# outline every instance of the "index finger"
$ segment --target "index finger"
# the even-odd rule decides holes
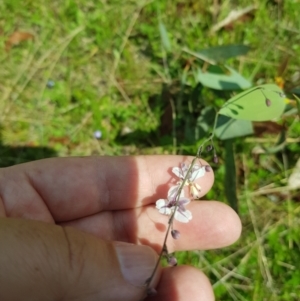
[[[67,221],[95,214],[102,211],[130,209],[146,205],[154,202],[160,198],[165,198],[171,181],[176,181],[172,175],[171,168],[183,162],[190,163],[193,157],[175,156],[125,156],[123,157],[96,157],[74,158],[52,158],[18,165],[1,170],[0,188],[2,200],[7,215],[17,217],[27,217],[35,219],[35,214],[43,215],[43,211],[48,210],[55,221]],[[206,194],[213,184],[213,172],[208,172],[204,177],[199,179],[198,183],[202,186],[202,195]],[[201,164],[207,164],[203,160]]]

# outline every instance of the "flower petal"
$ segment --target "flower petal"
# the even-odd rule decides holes
[[[170,215],[172,212],[170,208],[166,207],[163,207],[159,209],[159,213],[166,215]]]
[[[176,216],[174,216],[177,221],[184,223],[188,223],[192,218],[192,213],[188,210],[184,211],[184,212],[176,210],[175,215]]]
[[[181,166],[182,173],[185,175],[189,168],[189,165],[188,165],[184,163],[182,163]]]
[[[178,193],[178,192],[180,185],[178,185],[170,187],[169,191],[168,192],[168,199],[171,201],[175,199]],[[182,188],[180,195],[180,197],[184,197],[184,191]]]
[[[181,197],[178,202],[178,205],[184,206],[188,204],[190,201],[191,200],[185,197]]]
[[[168,201],[164,199],[160,199],[156,201],[156,208],[159,209],[160,209],[166,206],[167,202]]]
[[[191,176],[189,178],[190,182],[192,182],[199,178],[204,176],[206,171],[205,166],[200,167],[198,166],[194,166]]]
[[[183,175],[184,176],[181,169],[178,167],[174,167],[173,166],[172,171],[175,175],[181,179],[183,179]]]
[[[179,205],[177,210],[181,213],[185,212],[187,209],[183,206]]]

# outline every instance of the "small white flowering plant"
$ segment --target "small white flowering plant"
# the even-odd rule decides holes
[[[200,160],[202,149],[202,147],[200,147],[196,156],[190,164],[183,163],[178,167],[172,167],[172,173],[175,179],[174,184],[170,186],[167,195],[165,199],[162,198],[157,200],[155,204],[157,210],[161,214],[169,216],[168,227],[158,261],[151,275],[146,282],[147,291],[147,295],[152,295],[156,294],[156,289],[150,288],[150,284],[159,265],[161,258],[165,257],[170,266],[177,266],[177,259],[171,254],[169,254],[167,246],[167,240],[170,233],[173,239],[180,239],[180,232],[174,228],[174,222],[187,223],[192,220],[192,212],[186,208],[190,202],[200,199],[201,187],[197,182],[200,178],[204,178],[206,173],[211,171],[211,167],[208,165],[203,165]],[[211,137],[205,141],[211,143],[205,148],[209,151],[213,149],[214,151],[214,161],[217,162],[217,156],[212,143],[212,137]]]
[[[189,163],[183,163],[178,167],[173,167],[172,172],[177,181],[171,187],[170,185],[166,198],[161,198],[156,201],[155,206],[159,213],[164,215],[169,216],[167,229],[157,263],[152,273],[145,283],[146,293],[148,296],[156,293],[155,289],[149,287],[151,283],[159,265],[161,259],[165,257],[169,265],[173,266],[177,265],[177,259],[167,251],[167,240],[170,233],[173,239],[180,239],[180,232],[175,229],[176,222],[187,223],[191,221],[193,216],[191,211],[187,209],[191,202],[199,199],[201,194],[201,187],[199,184],[199,179],[204,178],[206,173],[211,171],[210,165],[203,165],[200,160],[203,148],[206,146],[207,151],[213,151],[213,159],[214,163],[218,163],[218,158],[214,147],[213,140],[215,135],[224,140],[224,132],[234,122],[236,122],[236,127],[242,126],[241,120],[245,121],[265,121],[280,117],[284,110],[286,102],[285,96],[278,86],[271,84],[267,84],[261,86],[255,87],[234,96],[224,104],[216,114],[212,132],[208,138],[201,144],[194,159]],[[220,114],[221,126],[218,127],[218,118]],[[226,137],[228,139],[228,133]]]
[[[184,223],[189,222],[192,218],[192,213],[184,207],[190,203],[191,199],[198,199],[200,196],[201,189],[200,185],[195,182],[196,180],[205,175],[206,170],[209,170],[210,166],[203,166],[195,165],[189,170],[189,166],[182,162],[181,167],[173,167],[172,170],[173,174],[179,179],[175,186],[171,186],[168,192],[167,199],[160,199],[156,201],[156,207],[159,211],[159,213],[171,216],[174,214],[174,218],[178,221]],[[184,185],[189,187],[189,195],[187,198],[185,195]]]

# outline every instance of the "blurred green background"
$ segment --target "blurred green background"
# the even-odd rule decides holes
[[[243,236],[235,245],[220,250],[183,252],[177,254],[180,263],[191,264],[202,269],[209,277],[214,287],[217,300],[299,300],[300,290],[300,214],[299,178],[300,126],[294,94],[300,94],[300,0],[246,1],[197,0],[109,1],[69,0],[62,1],[1,0],[0,5],[0,62],[0,104],[1,108],[0,135],[0,163],[2,167],[37,159],[56,156],[97,155],[179,154],[195,154],[199,145],[211,130],[213,119],[208,112],[216,110],[239,89],[216,89],[200,81],[196,73],[200,70],[205,73],[211,67],[210,59],[215,60],[223,73],[225,64],[233,68],[253,86],[268,83],[275,83],[285,91],[287,98],[287,109],[279,121],[253,123],[253,134],[225,140],[215,139],[214,143],[219,159],[219,164],[211,163],[216,175],[215,185],[206,198],[227,201],[239,212],[243,223]],[[212,153],[203,153],[204,160],[212,162]],[[232,44],[232,53],[226,48],[214,48]]]

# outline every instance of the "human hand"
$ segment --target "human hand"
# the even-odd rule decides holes
[[[145,291],[143,285],[152,272],[165,235],[168,217],[158,213],[153,204],[158,199],[166,196],[171,175],[170,168],[192,158],[178,156],[140,156],[135,157],[111,157],[59,158],[37,161],[2,169],[0,171],[0,301],[17,300],[65,300],[113,300],[132,301],[141,299]],[[221,248],[234,242],[239,237],[241,230],[240,220],[234,211],[223,203],[212,201],[195,201],[188,205],[193,214],[193,219],[187,224],[176,223],[176,228],[181,234],[180,239],[168,241],[168,251]],[[162,301],[200,300],[209,301],[214,299],[210,283],[200,270],[186,266],[159,269],[152,284],[157,288],[158,294],[151,300]],[[206,195],[213,183],[213,171],[201,178],[202,195]]]

